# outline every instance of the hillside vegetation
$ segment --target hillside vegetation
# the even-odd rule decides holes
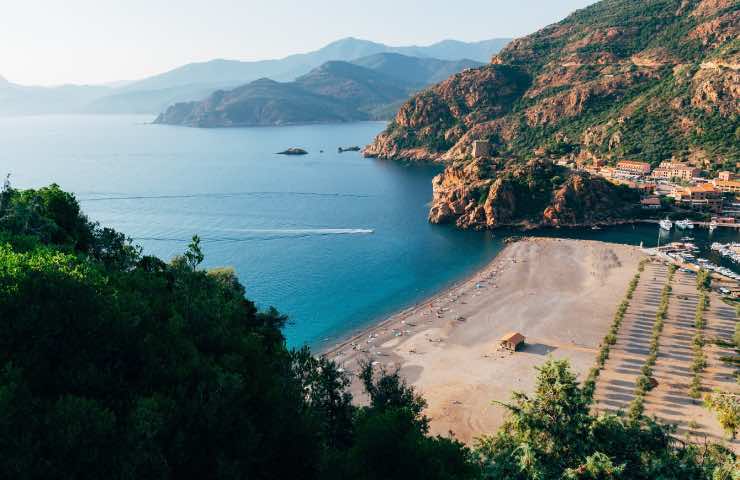
[[[393,123],[366,150],[367,155],[389,158],[406,158],[448,161],[464,158],[473,139],[491,140],[500,155],[526,159],[542,153],[583,158],[637,158],[656,164],[673,156],[701,164],[733,165],[740,157],[740,3],[734,0],[603,0],[531,35],[511,42],[485,67],[460,73],[421,93],[402,106]]]
[[[365,150],[366,156],[406,160],[439,161],[450,165],[435,181],[430,220],[437,223],[454,222],[461,228],[492,228],[503,225],[577,225],[614,222],[633,217],[637,197],[588,174],[556,170],[541,159],[566,159],[587,165],[597,159],[613,164],[622,159],[636,159],[656,164],[671,159],[685,161],[707,170],[737,169],[740,151],[740,4],[737,0],[603,0],[531,35],[513,41],[482,68],[463,71],[420,93],[402,105],[393,122]],[[518,186],[512,195],[510,176],[518,177],[523,168],[539,172],[534,177],[552,175],[545,186],[530,181],[525,191]],[[471,161],[470,150],[475,139],[491,142],[493,159]]]
[[[257,311],[231,268],[204,270],[199,238],[195,237],[185,252],[168,262],[144,254],[122,234],[92,223],[81,213],[75,197],[54,186],[24,192],[5,186],[0,195],[0,389],[0,478],[27,479],[200,479],[204,478],[409,480],[414,479],[577,479],[600,478],[649,479],[660,478],[731,479],[736,458],[721,446],[691,446],[673,439],[671,429],[645,417],[592,416],[588,392],[577,383],[566,362],[547,362],[540,370],[534,395],[517,394],[509,407],[512,417],[502,430],[468,448],[452,438],[430,437],[424,399],[394,373],[364,365],[358,373],[370,400],[364,406],[353,405],[347,374],[329,360],[314,357],[308,349],[287,350],[281,330],[287,319],[275,310]]]

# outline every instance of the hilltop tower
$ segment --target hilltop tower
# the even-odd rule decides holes
[[[488,158],[490,155],[491,146],[489,141],[479,140],[473,141],[472,150],[472,155],[474,159]]]

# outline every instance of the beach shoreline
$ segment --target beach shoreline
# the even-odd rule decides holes
[[[351,391],[358,403],[368,401],[356,376],[363,361],[392,371],[396,369],[430,403],[426,413],[431,419],[431,431],[435,434],[452,434],[462,441],[471,442],[480,435],[494,432],[503,422],[505,410],[490,401],[508,401],[513,390],[529,391],[534,387],[535,367],[549,358],[567,358],[581,379],[594,364],[599,344],[643,254],[638,247],[598,241],[540,237],[524,237],[507,245],[490,262],[472,274],[422,301],[355,332],[321,351],[321,355],[336,362],[352,379]],[[514,354],[498,349],[500,336],[511,331],[521,331],[527,338],[527,347]]]
[[[427,307],[455,290],[468,284],[475,278],[488,272],[497,261],[514,242],[530,237],[519,237],[513,242],[509,242],[490,260],[462,278],[446,284],[436,291],[413,304],[386,315],[382,315],[362,326],[357,327],[346,333],[338,336],[334,339],[321,341],[320,344],[326,344],[315,349],[320,357],[328,357],[345,346],[361,339],[374,331],[410,317],[417,313],[419,309]]]

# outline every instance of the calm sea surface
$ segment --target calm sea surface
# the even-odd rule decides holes
[[[273,305],[292,318],[285,332],[291,345],[310,344],[315,346],[344,335],[398,309],[413,304],[481,267],[499,252],[507,232],[491,233],[461,232],[451,228],[430,225],[425,221],[431,196],[431,178],[439,171],[432,167],[412,167],[361,157],[360,153],[336,153],[339,146],[365,145],[385,126],[381,123],[233,129],[197,129],[149,125],[150,116],[42,116],[0,119],[0,175],[10,171],[16,188],[37,187],[54,182],[75,193],[89,217],[127,233],[149,253],[168,258],[183,251],[194,233],[202,236],[207,266],[234,266],[250,297],[262,307]],[[650,245],[657,240],[657,226],[628,227],[598,231],[554,231],[546,233]],[[294,146],[305,148],[311,154],[300,157],[285,157],[273,153]],[[736,239],[734,233],[715,232],[722,242]]]

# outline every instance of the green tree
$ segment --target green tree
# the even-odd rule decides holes
[[[347,453],[343,468],[331,478],[347,478],[373,480],[387,480],[417,478],[446,480],[478,478],[479,471],[470,451],[461,443],[453,439],[428,436],[429,420],[421,413],[427,404],[413,389],[404,382],[397,371],[389,372],[383,369],[376,373],[371,364],[365,363],[359,375],[370,401],[369,405],[358,410],[355,425],[354,443]]]
[[[734,440],[737,436],[737,432],[740,427],[740,400],[737,395],[725,392],[717,391],[713,394],[708,394],[705,399],[705,404],[707,408],[714,411],[720,424],[730,438]]]
[[[587,457],[585,463],[576,468],[570,468],[566,470],[564,478],[568,480],[608,480],[620,478],[625,466],[614,466],[610,458],[602,453],[597,452]]]
[[[367,385],[374,399],[370,407],[354,407],[347,377],[334,362],[314,357],[308,349],[288,351],[282,331],[288,319],[272,307],[260,312],[245,296],[245,290],[232,268],[201,270],[204,259],[200,239],[196,235],[186,251],[169,263],[141,253],[124,235],[86,220],[73,196],[55,187],[19,192],[7,186],[0,199],[0,398],[0,478],[256,478],[397,478],[386,473],[403,471],[406,479],[422,471],[427,478],[474,478],[477,466],[468,449],[453,440],[428,437],[428,421],[421,414],[424,402],[395,374],[377,374]],[[383,458],[389,448],[397,452],[393,458]],[[379,460],[368,465],[367,457]]]
[[[715,471],[721,471],[736,460],[730,451],[713,446],[710,452],[700,453],[699,448],[677,442],[672,436],[673,430],[641,415],[629,417],[606,414],[597,415],[590,412],[585,389],[579,386],[566,361],[550,360],[540,367],[534,395],[515,394],[511,404],[505,405],[511,416],[500,431],[494,435],[481,438],[476,445],[476,452],[481,456],[484,478],[495,479],[503,478],[512,479],[610,478],[639,479],[670,478],[711,478]]]

